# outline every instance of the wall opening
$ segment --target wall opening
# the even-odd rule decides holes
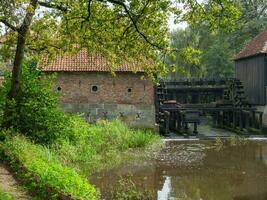
[[[92,85],[91,88],[91,92],[93,93],[97,93],[99,89],[97,85]]]

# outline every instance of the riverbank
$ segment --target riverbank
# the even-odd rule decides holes
[[[54,199],[55,197],[61,199],[98,199],[100,195],[94,186],[87,179],[88,175],[97,171],[110,168],[122,162],[126,159],[129,159],[126,152],[132,149],[147,149],[151,148],[156,144],[161,144],[160,136],[149,131],[133,130],[127,128],[124,124],[117,120],[112,122],[102,121],[94,125],[90,125],[78,118],[74,118],[72,126],[72,130],[68,136],[59,139],[48,145],[36,144],[23,135],[17,134],[11,132],[5,133],[5,140],[0,143],[1,157],[5,163],[9,165],[13,172],[20,181],[21,184],[27,187],[31,194],[42,199]]]

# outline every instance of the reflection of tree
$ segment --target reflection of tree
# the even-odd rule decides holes
[[[174,197],[180,200],[197,200],[201,199],[210,200],[231,200],[232,195],[231,190],[231,185],[227,183],[227,178],[223,177],[219,178],[200,176],[185,176],[183,177],[178,177],[172,178],[172,182],[171,184],[172,186],[171,197]]]

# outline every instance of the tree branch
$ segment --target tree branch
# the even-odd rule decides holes
[[[87,9],[88,13],[87,17],[85,18],[84,19],[81,23],[81,30],[83,27],[85,22],[88,21],[88,23],[91,15],[91,9],[92,1],[94,0],[88,0],[88,5]]]
[[[8,27],[14,31],[18,31],[18,28],[15,26],[14,26],[5,19],[0,18],[0,22],[4,24],[4,25]]]
[[[62,5],[59,5],[52,3],[47,2],[39,1],[39,5],[47,8],[51,8],[59,10],[63,12],[67,12],[68,10],[68,8]]]
[[[91,14],[91,5],[93,0],[88,0],[88,16],[86,18],[87,21],[89,21]]]
[[[97,0],[100,2],[110,2],[110,3],[122,6],[127,15],[133,24],[134,27],[137,33],[149,44],[154,47],[158,49],[162,50],[164,49],[157,44],[155,44],[149,40],[147,36],[142,32],[139,29],[136,22],[132,16],[129,10],[126,5],[126,4],[119,0]]]
[[[261,10],[259,13],[258,18],[262,17],[261,16],[265,11],[267,9],[267,5],[265,5]]]

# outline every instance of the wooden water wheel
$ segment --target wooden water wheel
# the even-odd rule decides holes
[[[227,82],[228,87],[224,92],[223,100],[229,102],[234,106],[232,107],[242,108],[246,107],[250,107],[248,102],[247,97],[245,94],[244,90],[244,86],[243,86],[241,81],[237,79],[232,79]]]

